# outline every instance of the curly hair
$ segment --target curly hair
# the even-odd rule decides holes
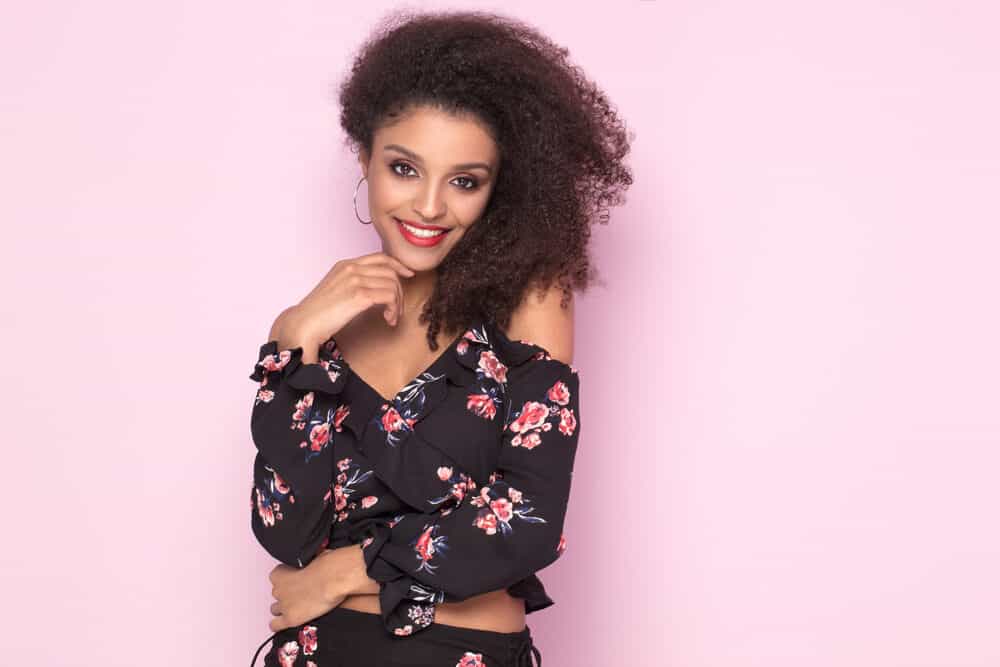
[[[568,51],[523,22],[493,13],[474,11],[414,12],[405,8],[387,14],[358,50],[348,77],[340,84],[341,125],[351,152],[363,149],[371,156],[374,132],[422,105],[462,116],[470,114],[485,126],[499,148],[500,166],[496,183],[483,214],[439,264],[435,288],[420,314],[431,350],[436,350],[438,330],[462,330],[484,317],[507,329],[510,317],[528,289],[547,290],[555,281],[563,292],[561,306],[566,305],[573,290],[585,291],[597,274],[588,253],[591,225],[608,223],[607,207],[622,204],[633,174],[623,161],[634,137],[602,91],[568,60]]]

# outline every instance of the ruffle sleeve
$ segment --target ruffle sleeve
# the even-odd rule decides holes
[[[531,575],[554,562],[565,550],[563,531],[580,428],[578,372],[573,366],[552,358],[543,348],[523,342],[501,341],[516,346],[520,362],[508,368],[488,351],[483,358],[503,381],[505,415],[496,470],[479,489],[473,484],[458,502],[435,512],[402,514],[387,525],[376,525],[361,543],[368,575],[380,583],[381,615],[386,628],[392,634],[409,635],[432,624],[437,603],[461,600],[493,590],[529,586],[538,579]],[[545,597],[534,608],[546,607],[552,601]]]
[[[334,509],[331,489],[334,478],[333,441],[349,408],[339,399],[350,371],[331,339],[321,346],[317,363],[302,364],[302,347],[280,350],[276,340],[260,346],[258,361],[249,377],[258,382],[251,418],[251,436],[257,450],[253,467],[253,486],[251,492],[251,526],[255,538],[273,557],[288,565],[303,567],[327,545]]]

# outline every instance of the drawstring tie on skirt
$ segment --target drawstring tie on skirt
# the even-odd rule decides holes
[[[267,643],[272,641],[276,637],[277,633],[274,633],[270,636],[259,646],[252,659],[251,667],[255,667],[256,661],[258,656],[260,652]]]
[[[534,646],[531,635],[529,633],[516,651],[513,667],[533,667],[532,656],[534,657],[538,667],[542,666],[541,657],[541,653],[539,649]]]

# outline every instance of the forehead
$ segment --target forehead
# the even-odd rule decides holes
[[[455,163],[478,161],[491,161],[495,159],[497,148],[495,142],[481,122],[471,115],[454,115],[441,110],[428,107],[419,107],[408,112],[390,125],[380,128],[375,132],[374,141],[376,150],[381,151],[384,145],[391,144],[403,145],[430,163],[439,163],[445,166]]]

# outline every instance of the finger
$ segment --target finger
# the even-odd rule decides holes
[[[391,267],[399,273],[408,277],[414,276],[415,272],[396,258],[382,251],[379,251],[359,258],[359,262],[366,265],[370,264],[383,263]]]
[[[400,317],[404,316],[405,312],[402,283],[397,273],[388,266],[380,265],[371,265],[359,270],[359,276],[369,276],[386,278],[394,283],[398,292],[398,301]]]
[[[391,323],[393,319],[398,319],[398,313],[395,312],[396,306],[396,290],[390,287],[373,287],[359,286],[358,293],[373,305],[382,305],[386,307],[384,314],[387,320]]]
[[[359,283],[361,287],[377,290],[380,299],[384,293],[383,290],[389,294],[390,298],[378,302],[386,305],[387,309],[387,313],[394,315],[397,320],[402,316],[402,291],[398,280],[390,278],[376,277],[363,277]]]

